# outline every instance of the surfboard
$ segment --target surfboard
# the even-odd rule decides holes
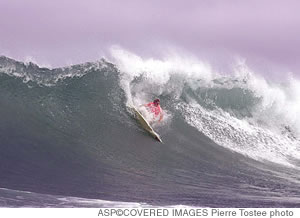
[[[144,129],[155,139],[160,142],[162,142],[162,141],[158,133],[156,133],[148,122],[140,112],[133,106],[131,107],[134,112],[136,116],[136,118]]]

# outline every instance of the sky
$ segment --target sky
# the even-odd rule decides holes
[[[239,55],[255,65],[271,65],[300,75],[300,31],[300,2],[293,0],[166,0],[50,0],[0,0],[0,54],[20,60],[32,59],[38,63],[54,67],[96,60],[107,53],[112,45],[116,45],[142,56],[159,56],[165,49],[174,48],[194,54],[201,58],[205,57],[222,62],[232,55]]]

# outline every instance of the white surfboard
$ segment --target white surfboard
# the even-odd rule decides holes
[[[158,133],[156,133],[148,122],[140,112],[133,106],[132,107],[132,108],[135,114],[137,119],[140,123],[143,128],[149,133],[150,133],[150,135],[160,142],[162,142],[162,141]]]

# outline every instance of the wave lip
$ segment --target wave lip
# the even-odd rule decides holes
[[[0,56],[0,73],[2,73],[22,79],[24,83],[34,82],[40,85],[48,86],[52,86],[59,82],[64,80],[68,78],[78,77],[82,77],[87,73],[91,71],[95,71],[99,70],[100,71],[108,67],[113,67],[113,65],[104,59],[96,62],[89,62],[81,64],[69,66],[67,67],[50,69],[45,67],[39,67],[38,65],[31,62],[25,63],[13,60],[4,56]]]

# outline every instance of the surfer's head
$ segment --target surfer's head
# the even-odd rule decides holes
[[[155,106],[158,106],[160,104],[160,100],[159,99],[155,99],[153,102]]]

